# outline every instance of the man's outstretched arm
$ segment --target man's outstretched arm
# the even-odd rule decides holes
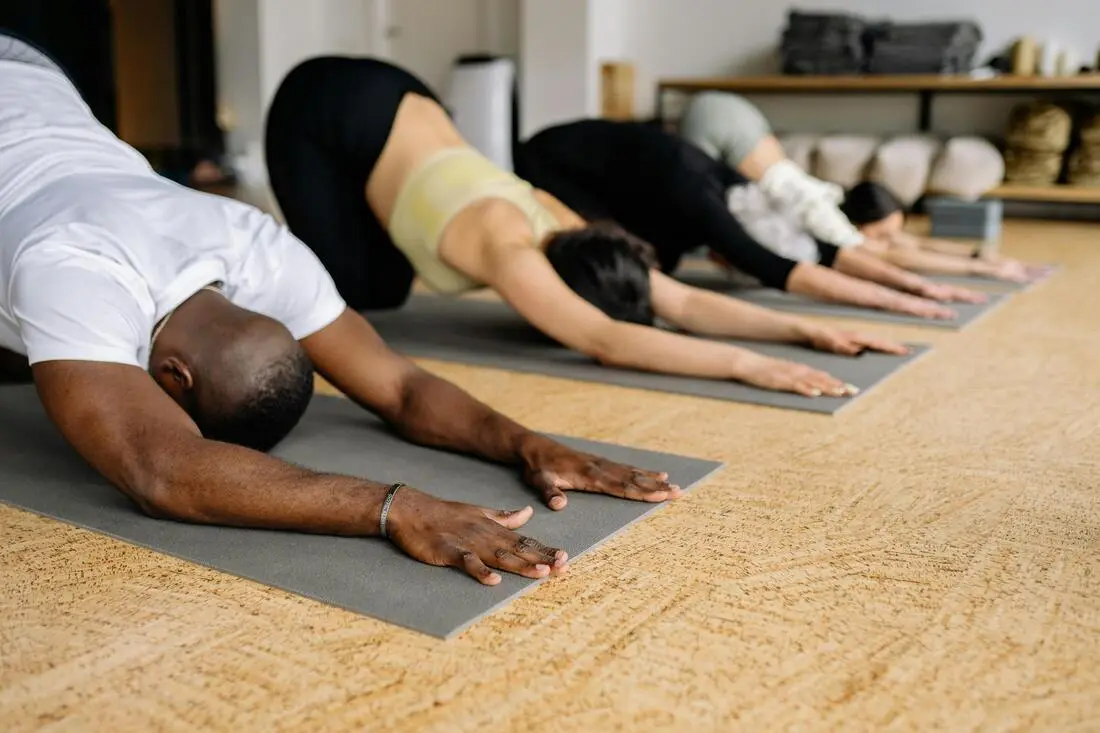
[[[577,452],[527,429],[477,400],[451,383],[433,375],[391,350],[362,316],[348,310],[332,324],[302,342],[318,371],[342,392],[362,406],[380,416],[398,432],[416,443],[465,453],[521,467],[528,482],[540,491],[545,502],[555,510],[566,506],[565,491],[579,490],[653,502],[679,497],[680,489],[668,484],[666,475],[627,467]]]
[[[35,382],[47,412],[64,436],[89,463],[152,516],[188,522],[354,536],[378,536],[381,506],[389,486],[362,479],[311,472],[255,451],[204,439],[188,416],[140,368],[107,363],[59,361],[34,366]],[[458,567],[485,584],[498,584],[500,577],[491,567],[537,578],[566,567],[566,554],[514,533],[532,515],[529,508],[516,512],[498,511],[437,499],[408,486],[395,493],[386,532],[403,551],[425,563]]]

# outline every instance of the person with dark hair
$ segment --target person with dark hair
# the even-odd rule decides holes
[[[756,201],[751,181],[722,161],[713,159],[688,141],[647,123],[587,119],[547,128],[520,145],[516,157],[516,172],[532,184],[547,191],[584,216],[610,219],[655,247],[662,271],[673,274],[687,253],[707,248],[722,264],[743,273],[762,285],[821,300],[850,304],[935,319],[953,319],[955,312],[937,301],[981,302],[986,296],[968,290],[934,283],[860,251],[858,247],[836,245],[805,233],[798,222],[768,214],[768,201]],[[773,235],[761,230],[773,223],[793,224],[794,229]],[[731,200],[749,195],[741,215],[731,212]]]
[[[972,248],[945,240],[919,236],[905,231],[905,208],[887,187],[875,182],[862,182],[851,188],[839,208],[865,238],[863,246],[885,260],[901,268],[922,273],[972,276],[1024,283],[1034,280],[1050,270],[1003,257],[985,247]]]
[[[349,309],[316,256],[273,218],[241,203],[191,190],[158,176],[143,158],[97,122],[69,79],[47,58],[0,36],[0,368],[5,376],[32,377],[49,418],[79,454],[149,515],[181,521],[341,535],[387,537],[409,555],[428,564],[453,566],[490,586],[501,581],[500,570],[539,579],[568,569],[568,555],[517,533],[533,510],[506,511],[444,501],[410,487],[305,470],[264,454],[297,424],[313,397],[314,369],[354,401],[376,414],[411,441],[513,466],[551,509],[565,509],[568,491],[593,492],[651,503],[679,497],[682,492],[667,477],[575,451],[510,420],[387,348],[366,320]]]
[[[795,342],[850,355],[868,349],[905,353],[902,345],[822,326],[683,285],[653,269],[647,247],[616,225],[586,222],[557,199],[496,166],[465,142],[432,92],[410,73],[376,59],[320,56],[301,63],[282,81],[268,113],[266,147],[270,182],[290,228],[326,264],[346,302],[361,310],[398,308],[407,300],[415,277],[439,294],[454,295],[481,287],[492,288],[527,321],[550,338],[610,366],[728,380],[812,396],[853,394],[854,389],[829,375],[804,365],[769,358],[717,341],[699,339],[653,327],[657,317],[684,330],[706,335]]]

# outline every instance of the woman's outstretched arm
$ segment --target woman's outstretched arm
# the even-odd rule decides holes
[[[833,267],[841,273],[876,283],[921,297],[943,302],[955,302],[978,303],[985,302],[988,296],[972,290],[935,283],[915,273],[899,268],[863,247],[841,249],[838,253]]]
[[[975,257],[968,255],[960,245],[948,241],[921,237],[905,232],[895,232],[882,242],[883,246],[868,248],[869,252],[898,267],[922,273],[970,276],[1024,283],[1030,281],[1045,272],[1046,268],[1030,266],[1017,260],[995,257]]]
[[[851,393],[850,387],[832,376],[804,365],[770,358],[728,344],[695,338],[653,327],[615,321],[579,296],[564,283],[541,252],[525,245],[486,247],[484,261],[476,267],[478,277],[496,290],[505,301],[536,328],[565,346],[585,354],[605,365],[651,372],[742,382],[767,389],[793,392],[813,397],[824,395],[842,396]]]
[[[686,331],[702,335],[775,342],[804,344],[823,351],[853,355],[868,349],[887,353],[902,354],[908,353],[909,349],[900,343],[834,328],[792,315],[781,313],[720,294],[687,285],[655,271],[650,275],[654,310],[659,317]]]

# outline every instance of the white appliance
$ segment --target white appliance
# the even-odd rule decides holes
[[[513,147],[517,132],[516,97],[516,66],[511,59],[488,56],[471,56],[459,59],[453,69],[448,87],[443,100],[451,114],[457,129],[472,146],[504,170],[513,171]]]

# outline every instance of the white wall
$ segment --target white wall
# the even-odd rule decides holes
[[[227,131],[228,152],[245,188],[260,189],[267,184],[262,150],[263,130],[266,109],[285,74],[303,59],[320,54],[371,54],[378,47],[382,29],[377,22],[378,8],[374,0],[215,0],[216,63],[220,118]]]
[[[756,0],[629,0],[629,12],[624,14],[626,54],[637,64],[639,104],[643,113],[653,112],[656,80],[665,77],[770,73],[778,69],[776,50],[790,3]],[[975,19],[987,36],[979,58],[980,63],[1018,36],[1027,34],[1039,40],[1051,38],[1076,49],[1084,61],[1094,63],[1100,41],[1094,21],[1098,8],[1094,0],[1047,0],[1029,3],[1000,0],[927,0],[922,3],[903,3],[884,0],[801,0],[793,4],[803,11],[849,11],[877,18],[888,17],[900,21],[924,19]],[[755,96],[752,100],[760,104],[776,125],[787,129],[877,131],[911,130],[916,123],[916,102],[912,98],[782,97]],[[1007,109],[1017,100],[1006,98],[940,98],[936,105],[935,127],[943,132],[976,131],[995,133],[1002,131]]]
[[[228,151],[247,189],[267,186],[262,147],[264,118],[268,105],[286,73],[303,59],[322,54],[369,55],[391,58],[392,45],[386,34],[392,22],[399,20],[405,33],[440,44],[458,44],[452,49],[432,48],[431,67],[423,71],[437,83],[454,57],[463,52],[482,51],[517,56],[520,43],[520,0],[478,0],[465,3],[471,17],[462,20],[475,30],[460,37],[436,32],[446,13],[430,12],[432,3],[419,3],[423,13],[394,13],[395,7],[408,10],[411,0],[215,0],[215,28],[220,119],[228,133]]]
[[[520,58],[521,136],[528,136],[548,126],[598,114],[600,106],[600,66],[603,61],[620,60],[630,55],[627,33],[633,0],[523,0],[520,21]]]
[[[231,155],[240,155],[246,151],[251,141],[260,139],[262,135],[262,100],[260,77],[259,4],[254,0],[215,0],[214,11],[219,116],[221,124],[227,131],[227,146]]]
[[[481,0],[480,4],[481,46],[487,53],[518,58],[520,51],[520,0]]]
[[[522,0],[521,9],[520,56],[521,136],[525,137],[547,126],[596,114],[593,63],[590,51],[590,0]]]

